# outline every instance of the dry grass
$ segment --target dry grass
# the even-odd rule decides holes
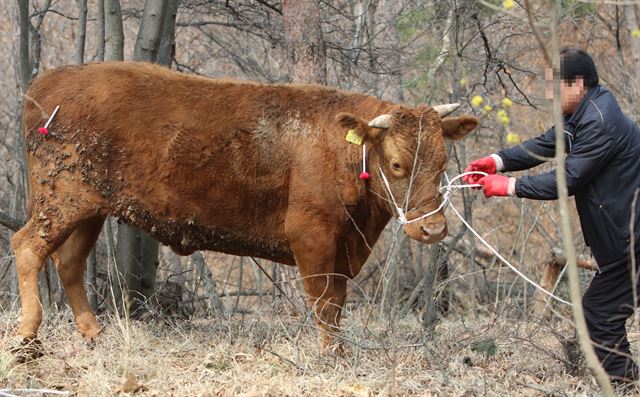
[[[4,326],[0,335],[0,389],[40,388],[70,391],[70,395],[95,396],[130,394],[150,396],[361,396],[385,395],[490,396],[519,395],[594,395],[595,386],[590,376],[573,377],[567,374],[561,361],[562,349],[549,325],[504,314],[492,319],[486,316],[473,320],[471,315],[453,315],[441,321],[430,338],[425,338],[417,319],[413,314],[391,324],[379,318],[377,308],[359,308],[349,311],[343,324],[346,352],[345,357],[318,354],[316,329],[307,318],[268,314],[169,323],[157,321],[126,322],[114,317],[100,318],[105,327],[100,338],[93,344],[85,342],[76,331],[69,311],[52,312],[47,315],[40,336],[45,352],[43,358],[19,365],[8,349],[12,341],[10,336],[17,319],[16,310],[5,311],[1,316]],[[474,345],[483,340],[495,341],[497,353],[491,356],[473,349]]]

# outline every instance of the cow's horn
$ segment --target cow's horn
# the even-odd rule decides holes
[[[392,116],[393,115],[387,114],[383,114],[378,116],[369,122],[367,126],[375,128],[387,129],[391,126]]]
[[[448,115],[457,109],[460,105],[460,103],[452,103],[454,104],[449,104],[439,105],[433,106],[433,108],[439,115],[442,118]]]

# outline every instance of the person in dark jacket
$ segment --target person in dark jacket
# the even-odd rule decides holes
[[[634,301],[633,283],[640,295],[640,284],[631,278],[631,265],[640,263],[640,197],[636,200],[640,184],[640,128],[622,112],[613,94],[599,84],[597,70],[591,57],[581,49],[566,48],[561,51],[560,79],[561,83],[561,101],[564,118],[565,161],[568,195],[574,195],[584,238],[600,268],[583,296],[582,302],[588,327],[598,358],[612,380],[623,382],[638,379],[638,369],[631,356],[625,323],[633,313]],[[555,155],[555,127],[543,134],[519,145],[471,162],[465,171],[483,171],[489,176],[471,175],[464,178],[467,183],[482,185],[485,196],[512,196],[540,200],[553,200],[558,197],[555,171],[516,178],[495,173],[524,170],[537,166]],[[551,69],[546,69],[547,99],[553,99]]]

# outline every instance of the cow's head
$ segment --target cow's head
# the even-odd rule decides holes
[[[371,120],[365,120],[352,114],[342,113],[335,117],[343,128],[356,129],[368,144],[372,144],[377,156],[372,156],[369,169],[372,177],[380,180],[372,181],[372,186],[379,187],[382,191],[376,192],[384,197],[388,196],[380,171],[384,173],[389,183],[390,190],[398,205],[406,209],[406,217],[409,222],[437,209],[442,202],[442,195],[439,189],[441,180],[446,167],[447,157],[444,139],[457,140],[463,138],[477,126],[478,120],[475,116],[444,117],[453,110],[449,104],[433,108],[422,105],[415,108],[399,106],[389,114],[380,115]],[[447,235],[447,226],[444,214],[442,209],[432,215],[415,222],[406,224],[404,230],[413,239],[427,243],[435,243]],[[392,211],[397,216],[393,203],[389,202]]]

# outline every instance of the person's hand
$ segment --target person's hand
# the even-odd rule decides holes
[[[509,196],[515,194],[515,178],[499,175],[493,174],[495,175],[490,175],[480,178],[477,183],[481,185],[484,193],[485,197],[500,196]]]
[[[487,156],[473,161],[464,169],[464,173],[476,171],[483,172],[489,174],[495,174],[497,171],[497,167],[495,159],[491,156]],[[484,176],[480,174],[470,174],[462,177],[462,180],[468,184],[478,184],[478,181]]]

